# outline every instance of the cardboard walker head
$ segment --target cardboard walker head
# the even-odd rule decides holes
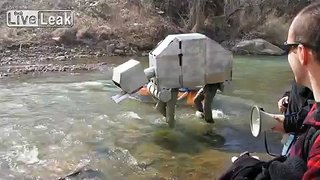
[[[115,85],[122,89],[125,92],[130,94],[133,93],[138,90],[145,84],[148,82],[147,78],[144,72],[142,64],[138,61],[133,59],[130,59],[130,60],[114,68],[113,71],[112,81],[113,81]]]
[[[275,127],[278,122],[274,119],[274,116],[282,116],[284,115],[274,114],[268,113],[264,111],[261,107],[254,105],[251,110],[250,123],[250,128],[251,132],[254,137],[258,137],[262,132],[269,131],[274,127]]]

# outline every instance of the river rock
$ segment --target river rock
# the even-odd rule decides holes
[[[59,28],[52,32],[53,40],[59,43],[66,44],[73,44],[77,42],[77,38],[76,36],[77,32],[76,29],[72,28]]]
[[[107,45],[106,49],[107,53],[113,53],[116,47],[115,44],[110,44],[108,45]]]
[[[124,43],[123,42],[119,42],[118,46],[116,47],[119,49],[124,49],[126,47]]]
[[[85,54],[81,54],[80,53],[79,58],[88,58],[90,56]]]
[[[55,58],[56,60],[61,61],[65,61],[66,59],[66,57],[64,56],[59,56]]]
[[[97,169],[91,169],[90,167],[86,166],[82,167],[81,167],[63,177],[61,177],[57,180],[70,180],[87,179],[97,180],[104,179],[108,179],[105,174],[101,171]]]
[[[147,52],[143,52],[142,51],[141,56],[148,56],[150,54]]]
[[[99,26],[96,31],[96,33],[98,37],[97,37],[99,41],[108,40],[108,39],[112,39],[114,36],[112,29],[113,28],[108,27],[110,26],[104,25],[103,26]]]
[[[120,49],[115,49],[114,52],[116,55],[124,55],[124,50]]]
[[[57,53],[57,56],[61,56],[65,55],[64,52],[61,52]]]
[[[96,57],[100,57],[104,55],[103,54],[102,52],[97,52],[96,55]]]
[[[252,40],[247,40],[241,41],[235,45],[232,49],[232,51],[241,54],[247,54],[266,55],[283,55],[285,52],[280,48],[263,39],[254,39]]]
[[[45,58],[47,59],[46,60],[50,61],[51,59],[52,61],[53,57],[49,56]]]

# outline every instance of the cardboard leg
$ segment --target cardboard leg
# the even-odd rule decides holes
[[[201,112],[204,112],[203,107],[202,101],[203,101],[205,97],[204,98],[204,94],[203,89],[200,89],[198,93],[196,95],[194,99],[194,103],[196,107],[197,110]]]
[[[214,121],[212,117],[212,111],[211,107],[213,100],[214,96],[215,97],[217,89],[219,88],[219,84],[207,84],[204,88],[205,97],[204,98],[204,118],[206,122],[210,123],[214,123]]]
[[[166,116],[166,103],[162,102],[163,101],[158,100],[157,105],[156,103],[155,109],[159,111],[165,118]]]
[[[172,97],[170,101],[168,103],[167,101],[166,112],[166,120],[169,125],[170,128],[174,128],[175,126],[175,118],[174,120],[175,114],[175,107],[177,100],[178,93],[178,89],[171,89],[171,93]]]

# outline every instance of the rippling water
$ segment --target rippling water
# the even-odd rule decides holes
[[[236,57],[234,66],[234,82],[235,92],[228,94],[220,94],[216,96],[213,106],[213,115],[216,120],[215,125],[209,125],[199,119],[194,114],[196,110],[181,103],[177,108],[177,127],[173,130],[168,129],[163,117],[153,109],[153,104],[130,99],[116,105],[110,98],[121,91],[112,84],[110,68],[106,67],[97,72],[48,74],[37,76],[3,80],[0,84],[0,133],[0,176],[4,179],[56,179],[84,166],[88,169],[81,177],[105,179],[215,179],[230,163],[230,158],[234,155],[246,150],[251,150],[263,156],[264,150],[262,138],[253,138],[250,133],[248,124],[250,105],[258,104],[268,111],[275,112],[277,99],[288,87],[292,76],[286,59],[281,57]],[[280,151],[279,136],[270,135],[271,147],[276,152]],[[116,63],[112,59],[105,62]]]

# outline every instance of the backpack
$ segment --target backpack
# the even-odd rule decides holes
[[[258,179],[262,180],[265,179],[269,179],[269,175],[266,171],[271,163],[275,161],[279,161],[282,162],[286,160],[286,156],[280,156],[267,162],[263,161],[261,161],[250,156],[250,153],[246,152],[241,155],[240,156],[232,165],[219,179],[220,180],[255,180],[258,175],[259,177]]]
[[[289,158],[286,156],[279,156],[269,161],[262,161],[254,158],[250,156],[250,153],[246,152],[241,154],[240,156],[222,176],[220,176],[219,180],[267,180],[271,179],[270,175],[269,168],[271,164],[275,162],[278,163],[288,163],[299,171],[293,176],[300,180],[299,176],[302,177],[307,168],[306,163],[308,160],[309,152],[313,144],[320,133],[320,129],[317,129],[311,126],[304,135],[300,135],[305,137],[304,138],[302,152],[302,158],[297,159]],[[288,178],[288,175],[292,175],[292,173],[280,172],[279,174],[284,173]],[[271,176],[278,176],[273,174]],[[276,170],[272,170],[272,174],[273,172]],[[277,178],[280,179],[282,178]]]
[[[313,127],[310,127],[306,133],[306,135],[304,139],[302,151],[302,157],[305,162],[307,162],[309,158],[307,157],[309,157],[309,153],[312,147],[312,146],[320,133],[320,129],[316,129],[316,128],[312,126]]]

